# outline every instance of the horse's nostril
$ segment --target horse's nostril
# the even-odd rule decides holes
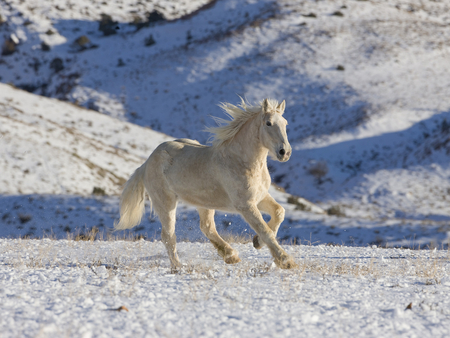
[[[280,155],[284,156],[286,152],[285,149],[281,149],[279,152]]]

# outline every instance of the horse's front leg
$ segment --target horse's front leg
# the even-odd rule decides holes
[[[297,266],[292,257],[287,254],[278,243],[275,236],[274,232],[269,227],[264,220],[260,212],[255,204],[249,204],[245,206],[240,206],[236,208],[255,231],[259,237],[268,247],[278,267],[285,269],[293,268]]]
[[[267,194],[261,202],[257,206],[260,211],[264,212],[269,214],[271,218],[268,224],[269,227],[273,232],[276,237],[280,224],[283,222],[285,214],[285,209],[279,204],[278,204],[270,194]],[[260,249],[263,247],[264,243],[259,239],[258,235],[255,235],[253,239],[253,244],[256,249]]]

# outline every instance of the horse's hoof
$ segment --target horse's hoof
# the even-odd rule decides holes
[[[182,265],[183,266],[179,260],[174,260],[172,261],[171,262],[171,269],[173,270],[177,270],[181,269]]]
[[[278,260],[275,260],[276,265],[280,268],[283,269],[292,269],[298,267],[294,260],[291,256],[285,256]]]
[[[259,250],[260,249],[261,249],[263,245],[260,242],[258,235],[255,235],[253,238],[253,244],[254,248]]]
[[[237,254],[235,254],[231,256],[224,259],[225,263],[230,264],[235,264],[240,262],[241,260]]]

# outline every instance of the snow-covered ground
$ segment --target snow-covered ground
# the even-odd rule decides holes
[[[450,323],[450,257],[448,251],[426,251],[372,248],[355,248],[332,246],[286,246],[287,251],[294,256],[300,267],[286,271],[275,268],[268,249],[256,250],[250,244],[232,244],[240,252],[241,264],[231,266],[224,263],[209,243],[178,243],[180,258],[185,265],[180,271],[171,271],[164,246],[159,242],[139,241],[97,241],[93,242],[60,240],[14,240],[0,239],[0,298],[2,313],[0,317],[0,333],[4,337],[217,337],[448,337]]]

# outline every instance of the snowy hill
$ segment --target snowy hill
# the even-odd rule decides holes
[[[223,101],[236,102],[238,93],[252,101],[268,96],[286,100],[288,104],[289,135],[295,151],[289,164],[270,163],[276,182],[292,193],[322,203],[325,208],[336,204],[350,216],[449,219],[450,209],[447,202],[449,185],[448,136],[450,72],[448,39],[450,35],[449,3],[443,2],[404,1],[398,4],[387,1],[245,1],[141,2],[135,1],[111,2],[81,1],[71,5],[63,1],[24,3],[12,0],[0,4],[4,23],[0,27],[5,38],[13,34],[19,42],[14,53],[2,56],[0,64],[1,80],[43,95],[68,100],[111,116],[160,131],[175,137],[192,137],[204,143],[209,136],[202,131],[209,122],[208,115],[221,115],[216,103]]]
[[[135,169],[142,164],[151,152],[161,143],[173,139],[161,133],[129,123],[120,121],[105,115],[56,100],[33,95],[0,83],[0,131],[2,136],[0,140],[1,148],[0,166],[3,174],[0,180],[0,193],[17,194],[70,194],[87,195],[93,192],[94,187],[101,188],[108,195],[119,194],[124,183]]]
[[[421,244],[444,244],[448,238],[450,176],[448,155],[450,66],[448,62],[450,28],[449,3],[411,0],[394,3],[387,1],[232,1],[79,1],[75,4],[60,0],[42,2],[12,0],[0,3],[0,34],[4,37],[0,62],[0,81],[42,95],[68,101],[74,104],[61,106],[58,101],[43,101],[1,85],[2,150],[1,167],[7,174],[0,178],[0,191],[9,194],[38,194],[33,200],[51,207],[46,219],[52,221],[52,226],[27,221],[21,235],[31,233],[25,226],[47,229],[73,227],[81,222],[90,228],[114,217],[116,201],[105,202],[99,196],[85,203],[100,204],[98,214],[66,224],[69,213],[57,213],[59,201],[68,208],[84,209],[84,203],[72,202],[93,192],[116,195],[123,181],[149,154],[158,143],[171,137],[191,137],[205,143],[210,135],[201,131],[213,122],[208,115],[222,115],[217,105],[220,101],[237,102],[237,93],[253,102],[267,96],[287,100],[288,134],[294,150],[291,160],[284,164],[269,162],[273,180],[289,193],[304,197],[348,218],[303,213],[295,204],[286,204],[288,194],[280,198],[287,207],[289,220],[280,231],[281,238],[315,242],[376,243],[404,245],[417,235]],[[2,197],[10,222],[21,228],[20,218],[14,208],[23,204],[20,195]],[[196,223],[195,214],[189,213],[180,218]],[[147,231],[156,232],[150,219],[143,227]]]
[[[103,230],[111,227],[114,219],[118,217],[118,197],[124,184],[137,167],[141,165],[155,148],[161,143],[173,139],[167,135],[68,103],[28,93],[4,84],[0,84],[0,167],[3,174],[0,178],[1,207],[0,214],[3,225],[0,229],[0,236],[22,236],[41,237],[46,234],[64,238],[69,233],[76,233]],[[151,215],[141,226],[133,230],[148,237],[159,237],[159,222],[155,222],[155,217]],[[179,234],[183,238],[197,239],[203,237],[198,227],[189,226],[181,227]],[[197,222],[194,208],[182,205],[182,219]],[[294,197],[272,187],[272,194],[283,204]],[[320,214],[325,214],[322,209],[300,198],[302,208]],[[234,222],[240,217],[230,216],[221,226]],[[242,232],[244,224],[239,220]]]
[[[64,102],[31,94],[4,84],[0,84],[0,117],[1,181],[0,237],[34,237],[51,236],[62,238],[100,231],[98,235],[107,236],[107,230],[118,216],[118,195],[123,183],[157,145],[172,138],[160,133]],[[279,236],[282,241],[301,243],[340,243],[364,245],[370,243],[414,247],[427,245],[438,246],[447,244],[448,223],[443,220],[428,221],[395,219],[377,220],[328,216],[320,209],[313,205],[308,208],[308,202],[271,187],[271,194],[287,209],[286,220],[280,229]],[[178,209],[177,235],[180,240],[206,240],[198,226],[198,216],[195,209],[182,204]],[[252,233],[247,224],[237,215],[218,213],[215,218],[220,233],[242,234],[247,239]],[[147,214],[140,226],[132,229],[130,236],[144,236],[148,238],[159,238],[160,224],[154,215]]]

